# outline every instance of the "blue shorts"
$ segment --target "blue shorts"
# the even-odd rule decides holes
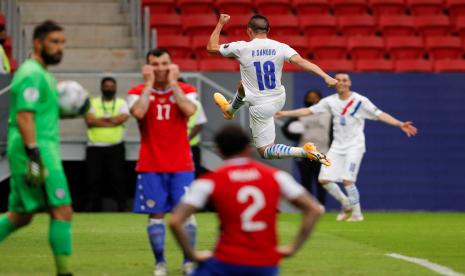
[[[272,276],[279,275],[279,270],[278,266],[251,266],[235,265],[222,262],[214,258],[211,258],[206,261],[199,264],[197,268],[190,276],[211,276],[215,275],[242,276]]]
[[[189,172],[161,173],[140,173],[137,177],[137,182],[134,201],[133,212],[138,213],[154,214],[170,212],[179,202],[194,179],[194,172]]]

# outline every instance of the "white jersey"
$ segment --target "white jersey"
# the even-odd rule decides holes
[[[324,98],[316,105],[309,107],[310,111],[315,114],[323,112],[330,112],[333,117],[333,134],[334,138],[330,148],[330,151],[343,154],[353,150],[363,153],[366,149],[364,131],[365,119],[377,120],[382,111],[377,108],[369,99],[355,92],[352,92],[349,98],[345,100],[341,100],[337,93]]]
[[[264,39],[256,38],[249,42],[239,41],[220,45],[220,52],[223,56],[236,58],[240,63],[241,78],[245,90],[246,100],[252,105],[262,104],[268,102],[275,101],[281,94],[285,93],[285,89],[281,82],[283,62],[288,61],[292,56],[298,53],[288,45],[268,38]]]

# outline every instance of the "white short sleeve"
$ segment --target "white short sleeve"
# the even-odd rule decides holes
[[[236,41],[238,42],[233,42],[225,44],[221,44],[219,50],[221,54],[222,55],[226,57],[232,57],[239,58],[240,56],[240,51],[243,47],[245,42],[243,41]]]
[[[195,105],[197,101],[197,93],[187,93],[189,94],[185,94],[187,99],[194,103]]]
[[[323,98],[321,101],[314,105],[309,107],[309,110],[314,114],[316,114],[326,112],[331,112],[331,111],[328,98]]]
[[[135,103],[140,97],[139,95],[128,95],[127,97],[127,101],[128,109],[130,110]]]
[[[128,114],[129,116],[129,110],[127,102],[124,100],[123,99],[124,103],[121,106],[119,112],[119,114]]]
[[[378,116],[383,112],[377,108],[368,98],[364,97],[363,97],[360,102],[360,116],[363,118],[374,120],[378,120]]]
[[[289,61],[291,57],[297,54],[298,54],[297,51],[290,47],[289,45],[282,43],[283,51],[283,53],[285,60]]]
[[[199,101],[197,107],[198,109],[197,113],[198,112],[196,120],[196,125],[199,125],[207,123],[208,120],[205,114],[202,104]]]
[[[288,200],[292,200],[303,194],[305,191],[303,187],[298,183],[296,181],[291,175],[286,172],[282,171],[277,171],[274,176],[275,180],[279,183],[282,197],[286,198]]]
[[[196,208],[201,209],[206,205],[207,201],[213,190],[214,184],[211,180],[200,179],[194,181],[191,185],[188,191],[181,200],[182,203],[188,204]]]

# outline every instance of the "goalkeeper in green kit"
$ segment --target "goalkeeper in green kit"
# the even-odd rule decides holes
[[[60,63],[63,53],[65,40],[63,28],[53,21],[45,21],[34,28],[33,41],[33,52],[31,58],[26,60],[19,68],[12,81],[11,90],[8,137],[8,157],[11,174],[8,212],[0,217],[0,247],[2,241],[13,232],[30,223],[34,214],[39,211],[44,210],[50,214],[49,241],[54,256],[57,275],[71,275],[69,260],[72,254],[71,225],[72,214],[71,199],[66,178],[63,169],[60,156],[59,129],[59,111],[57,85],[55,78],[47,70],[48,65],[54,65]]]

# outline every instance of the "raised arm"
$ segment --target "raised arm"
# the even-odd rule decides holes
[[[275,114],[275,118],[294,117],[299,117],[311,115],[313,114],[310,110],[309,108],[299,108],[299,109],[284,111],[280,111]]]
[[[177,81],[179,78],[179,67],[175,64],[171,64],[169,68],[168,81],[173,90],[173,94],[177,105],[183,114],[188,117],[192,115],[196,112],[197,107],[194,102],[188,99],[184,92],[182,90],[179,86]]]
[[[144,65],[142,68],[142,72],[144,80],[144,87],[143,91],[137,101],[131,106],[130,112],[136,119],[141,120],[145,115],[149,107],[150,103],[150,96],[151,90],[155,81],[155,77],[153,67],[150,65]]]
[[[392,126],[400,128],[408,137],[411,137],[416,135],[418,131],[416,127],[413,126],[413,122],[409,121],[404,122],[400,121],[389,114],[384,112],[382,112],[382,113],[378,115],[378,120]]]
[[[331,77],[318,66],[315,64],[303,58],[298,54],[296,54],[291,57],[289,61],[293,64],[297,65],[302,68],[306,71],[317,75],[324,79],[324,80],[329,87],[332,87],[336,85],[337,81],[337,80]]]
[[[230,16],[226,14],[221,14],[220,16],[217,24],[211,35],[206,48],[209,53],[214,54],[220,54],[220,48],[219,39],[223,26],[230,20]]]

